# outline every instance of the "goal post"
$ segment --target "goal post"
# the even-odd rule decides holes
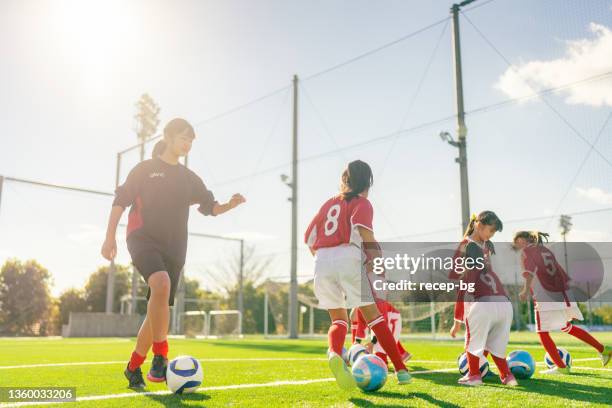
[[[242,313],[238,310],[213,310],[208,313],[208,317],[206,324],[205,334],[207,338],[215,338],[231,336],[243,337],[242,332]]]

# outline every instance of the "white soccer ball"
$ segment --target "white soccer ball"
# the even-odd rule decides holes
[[[190,356],[179,356],[169,362],[166,375],[166,380],[168,388],[174,393],[179,394],[195,392],[203,382],[203,371],[200,362],[196,359]]]
[[[348,354],[348,365],[352,365],[356,362],[358,358],[369,353],[368,352],[367,349],[362,345],[357,343],[352,345],[349,349]]]
[[[461,375],[466,375],[469,371],[466,351],[459,356],[457,360],[459,371]],[[487,358],[482,355],[479,359],[481,378],[485,378],[489,373],[489,364]]]
[[[557,347],[557,350],[561,359],[565,364],[567,367],[571,367],[572,363],[572,358],[570,353],[565,349],[561,347]],[[544,358],[546,366],[550,369],[556,366],[556,365],[550,356],[547,351]]]

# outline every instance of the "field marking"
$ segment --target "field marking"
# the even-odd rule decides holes
[[[318,379],[286,381],[278,381],[266,383],[243,384],[239,384],[220,386],[203,387],[198,389],[197,392],[215,391],[219,391],[239,389],[258,388],[282,386],[305,385],[316,383],[336,381],[334,378],[322,378]],[[76,398],[76,402],[125,398],[130,398],[151,395],[169,395],[172,393],[168,390],[162,390],[163,391],[139,392],[88,396]],[[0,408],[7,408],[28,406],[41,405],[57,404],[57,402],[23,402],[21,403],[4,404],[0,403]],[[457,368],[446,368],[444,369],[412,371],[413,375],[455,371]]]
[[[573,366],[572,364],[571,369],[574,370],[572,369],[587,370],[606,371],[612,371],[612,369],[611,368],[595,367],[589,367]]]
[[[35,368],[60,367],[95,365],[103,365],[126,364],[128,360],[112,361],[84,362],[45,363],[39,364],[11,365],[13,366],[0,366],[0,370]],[[198,359],[202,362],[233,362],[284,361],[327,361],[327,358],[311,357],[281,358],[283,357],[276,358],[270,357],[272,358],[208,358]],[[411,360],[410,363],[421,363],[444,364],[455,363],[452,361],[419,360]]]

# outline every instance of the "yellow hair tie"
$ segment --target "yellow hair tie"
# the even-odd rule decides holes
[[[470,219],[472,221],[476,221],[477,219],[477,215],[473,213]]]

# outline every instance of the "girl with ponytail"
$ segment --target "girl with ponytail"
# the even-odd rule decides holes
[[[553,368],[543,371],[543,374],[570,374],[570,367],[566,365],[558,354],[556,345],[548,332],[554,330],[560,330],[573,336],[594,348],[599,354],[603,366],[607,365],[612,357],[612,347],[603,345],[587,331],[571,324],[573,320],[583,320],[582,314],[573,298],[569,284],[569,277],[564,269],[557,261],[554,254],[543,243],[548,241],[549,234],[537,231],[519,231],[514,235],[513,248],[521,253],[521,263],[522,275],[525,280],[525,284],[519,296],[522,301],[527,301],[530,294],[534,302],[536,328],[541,344],[555,364]]]
[[[490,258],[495,252],[491,239],[495,233],[503,230],[503,223],[493,211],[484,211],[477,215],[472,216],[455,256],[457,265],[460,257],[465,269],[463,273],[451,271],[450,279],[460,279],[467,283],[474,285],[473,302],[466,302],[466,292],[459,290],[455,307],[455,321],[450,333],[455,338],[462,324],[466,326],[465,348],[469,371],[465,376],[459,379],[458,384],[473,386],[482,385],[480,370],[480,359],[491,354],[500,374],[502,384],[510,386],[519,385],[509,369],[506,359],[506,352],[512,322],[513,310],[501,281],[492,268]]]
[[[101,251],[104,258],[112,261],[117,254],[116,233],[117,226],[125,209],[130,207],[127,231],[127,246],[134,266],[149,285],[147,312],[137,337],[136,345],[124,373],[131,388],[142,389],[145,385],[140,367],[146,359],[146,355],[152,346],[154,357],[147,379],[153,382],[163,382],[165,378],[168,350],[169,306],[173,305],[175,292],[186,257],[189,209],[191,205],[198,204],[200,213],[213,216],[221,215],[246,201],[240,194],[234,194],[228,202],[220,205],[199,176],[179,162],[179,158],[187,155],[191,149],[195,134],[193,127],[184,119],[178,118],[170,121],[164,128],[163,139],[154,146],[152,159],[141,162],[130,172],[124,184],[117,188],[108,225],[107,236]]]
[[[368,199],[369,190],[374,182],[370,166],[359,159],[349,163],[341,177],[340,193],[329,199],[322,205],[309,225],[305,234],[305,241],[315,258],[314,291],[320,307],[328,310],[332,324],[328,332],[329,354],[329,366],[339,386],[343,389],[351,389],[356,387],[355,380],[341,356],[349,323],[347,308],[359,308],[369,327],[376,337],[378,343],[393,362],[399,384],[408,384],[412,379],[407,370],[394,337],[374,300],[374,293],[370,298],[362,299],[362,243],[368,243],[373,247],[378,247],[373,231],[373,208]],[[368,258],[380,255],[377,250],[365,251]]]

